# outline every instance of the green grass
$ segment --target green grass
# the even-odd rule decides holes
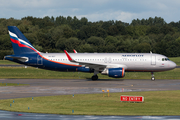
[[[180,66],[180,57],[173,57],[169,58],[169,59],[177,64],[177,66]]]
[[[3,65],[18,65],[18,63],[13,62],[6,60],[0,60],[0,64]]]
[[[0,87],[5,86],[24,86],[29,84],[25,84],[13,83],[6,83],[2,82],[1,84],[0,82]]]
[[[26,68],[22,67],[0,67],[0,79],[9,78],[13,78],[17,79],[21,78],[42,79],[91,79],[91,76],[94,74],[92,73],[74,72],[65,72],[53,71],[41,69],[39,69],[31,67]],[[176,69],[168,71],[162,72],[155,72],[154,74],[156,79],[180,79],[180,69],[178,68],[176,68]],[[150,79],[151,77],[151,73],[149,72],[126,72],[124,78],[118,78],[121,79]],[[115,79],[107,76],[108,75],[103,75],[99,74],[98,73],[99,79]]]
[[[72,114],[72,110],[74,110],[73,114],[78,115],[180,115],[180,99],[179,101],[180,95],[180,91],[150,91],[148,92],[138,92],[116,93],[110,93],[110,97],[107,97],[107,92],[105,97],[103,97],[103,94],[78,94],[73,97],[70,95],[51,96],[41,97],[34,97],[34,99],[30,98],[6,99],[8,100],[0,100],[0,109],[3,110],[13,111],[26,112],[44,113],[57,114]],[[143,103],[138,103],[120,102],[120,96],[122,95],[137,95],[144,96],[145,102]],[[13,99],[15,102],[16,103],[13,103]],[[11,108],[10,104],[12,104]],[[30,108],[28,111],[28,107]]]

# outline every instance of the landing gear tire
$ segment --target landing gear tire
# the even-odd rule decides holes
[[[98,76],[97,75],[93,75],[91,79],[93,80],[93,81],[98,79]]]
[[[151,73],[151,80],[154,81],[155,81],[154,73],[152,71]]]
[[[152,77],[151,80],[154,81],[155,81],[155,77]]]

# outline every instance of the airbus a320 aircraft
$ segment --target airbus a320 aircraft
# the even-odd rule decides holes
[[[125,76],[125,72],[131,72],[129,71],[138,72],[151,72],[152,75],[151,80],[155,80],[155,78],[153,72],[165,71],[174,69],[176,66],[176,64],[168,59],[166,56],[158,54],[150,53],[77,53],[74,49],[74,53],[70,53],[70,55],[65,49],[64,52],[66,53],[44,53],[40,52],[33,47],[33,46],[21,32],[17,27],[13,26],[8,26],[9,33],[13,48],[14,52],[14,55],[11,55],[5,56],[5,59],[8,60],[22,64],[26,65],[40,68],[45,69],[59,71],[72,71],[89,72],[93,72],[92,80],[97,80],[98,78],[97,74],[100,73],[104,75],[108,75],[109,77],[118,78],[122,78]]]

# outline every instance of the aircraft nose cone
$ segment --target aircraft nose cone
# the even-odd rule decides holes
[[[176,63],[172,62],[170,65],[172,66],[170,66],[173,70],[176,66]]]

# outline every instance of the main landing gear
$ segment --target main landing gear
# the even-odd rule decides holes
[[[151,80],[154,81],[155,81],[155,78],[153,72],[151,72]]]
[[[98,76],[97,75],[93,75],[91,79],[93,80],[93,81],[98,79]]]
[[[98,75],[99,71],[94,71],[94,74],[91,79],[93,80],[93,81],[98,79],[97,73]]]

